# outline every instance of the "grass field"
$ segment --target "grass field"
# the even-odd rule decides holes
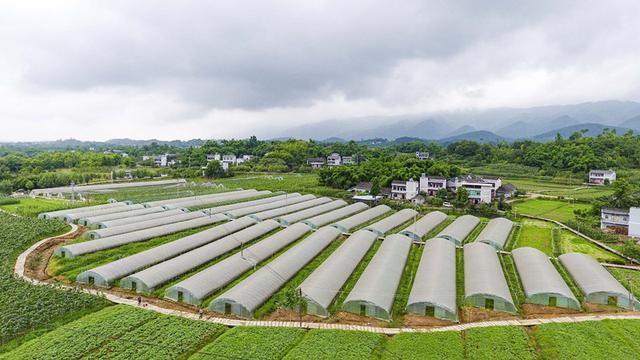
[[[574,219],[574,210],[587,210],[591,208],[592,205],[580,203],[572,203],[564,201],[554,200],[532,199],[513,203],[513,208],[517,214],[524,214],[542,217],[563,222]]]
[[[228,188],[238,188],[264,190],[294,192],[311,193],[322,196],[344,197],[350,194],[346,191],[323,186],[318,183],[318,175],[311,173],[304,174],[252,174],[223,179],[218,179],[214,180],[215,183],[222,184]]]
[[[383,335],[372,333],[343,331],[333,330],[335,331],[310,330],[299,344],[290,351],[284,358],[287,360],[304,360],[308,359],[345,360],[370,359],[372,355],[379,352],[382,344]]]
[[[595,258],[601,262],[626,263],[624,259],[603,249],[581,237],[577,236],[566,230],[562,230],[560,233],[560,248],[562,253],[566,253],[575,252],[587,254]]]
[[[566,184],[550,182],[545,180],[528,179],[520,178],[507,178],[502,181],[505,183],[512,183],[520,190],[522,190],[528,193],[535,193],[550,196],[564,197],[579,200],[591,200],[602,196],[609,195],[613,192],[610,187],[596,186],[588,186],[580,184]]]
[[[429,334],[413,333],[403,333],[395,336],[388,341],[385,348],[387,351],[383,352],[382,358],[386,360],[394,360],[399,358],[410,360],[428,360],[445,359],[460,360],[464,359],[464,342],[460,332],[437,332]]]
[[[227,331],[211,343],[203,348],[200,353],[194,355],[189,359],[240,359],[273,360],[280,359],[288,353],[305,335],[305,331],[301,329],[289,328],[234,328]]]
[[[640,271],[618,268],[609,267],[607,268],[612,275],[619,281],[620,281],[622,285],[628,289],[631,289],[633,293],[636,298],[640,299]]]
[[[519,327],[490,327],[484,328],[480,327],[467,330],[464,333],[466,359],[483,360],[505,360],[516,359],[523,360],[536,358],[535,350],[530,345],[530,340],[523,328]]]
[[[550,256],[553,256],[552,233],[554,225],[553,223],[538,220],[528,219],[524,218],[521,223],[521,230],[513,248],[528,247],[532,247],[541,251]]]
[[[35,217],[40,213],[65,209],[70,208],[100,204],[102,202],[95,202],[86,203],[74,202],[66,200],[54,199],[36,198],[24,197],[17,199],[19,203],[13,204],[1,205],[0,209],[13,214],[30,217]]]

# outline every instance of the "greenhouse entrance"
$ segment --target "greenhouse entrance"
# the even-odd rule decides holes
[[[360,306],[359,313],[360,316],[366,316],[366,306],[365,304],[361,304]]]
[[[607,304],[611,306],[617,306],[617,297],[615,296],[609,296],[607,299]]]
[[[557,297],[549,297],[549,301],[548,304],[549,306],[553,306],[553,307],[557,306]]]
[[[131,289],[132,291],[136,291],[137,289],[137,283],[136,281],[132,281],[131,284]]]
[[[231,304],[229,303],[225,303],[224,308],[224,313],[227,314],[231,314],[232,310]]]
[[[426,306],[424,315],[434,317],[435,315],[435,307],[433,306]]]
[[[95,280],[93,276],[89,276],[88,279],[88,284],[90,285],[94,285],[95,281]]]
[[[494,303],[494,299],[487,299],[489,298],[485,299],[485,309],[492,310],[494,310],[495,305]]]
[[[179,302],[183,302],[183,299],[184,295],[182,291],[178,291],[177,294],[177,301]]]

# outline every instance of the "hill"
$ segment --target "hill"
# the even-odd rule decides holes
[[[600,135],[605,129],[613,130],[622,135],[630,130],[629,128],[591,123],[584,123],[575,125],[562,127],[534,136],[532,140],[541,141],[550,141],[556,139],[556,134],[560,134],[562,137],[566,138],[570,137],[574,133],[580,131],[585,131],[583,136],[592,137]]]
[[[437,141],[443,144],[447,144],[459,141],[467,140],[474,141],[480,143],[496,143],[509,140],[492,132],[488,131],[480,131],[474,131],[454,136],[443,138]]]

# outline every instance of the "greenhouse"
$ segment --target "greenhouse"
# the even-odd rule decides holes
[[[203,209],[204,212],[213,214],[218,213],[222,213],[233,210],[248,207],[270,203],[281,200],[290,199],[301,196],[299,193],[292,193],[288,194],[284,194],[253,200],[224,205]]]
[[[321,214],[325,213],[329,211],[344,207],[347,203],[343,200],[335,200],[328,203],[298,212],[290,214],[276,218],[276,221],[286,226],[308,218]]]
[[[327,213],[318,215],[303,221],[302,222],[308,225],[314,229],[316,229],[329,224],[333,222],[346,217],[354,214],[369,208],[366,204],[362,203],[355,203],[345,207],[331,211]]]
[[[224,215],[218,214],[216,215],[203,217],[190,220],[127,233],[68,245],[56,249],[54,253],[56,256],[73,258],[84,254],[91,253],[120,246],[131,243],[138,242],[190,229],[197,228],[228,220]]]
[[[150,213],[145,215],[140,215],[112,220],[96,222],[95,225],[98,229],[101,229],[125,225],[133,223],[141,222],[149,220],[177,215],[189,212],[187,209],[178,209],[166,210],[162,207],[162,211]],[[155,209],[153,208],[147,208],[150,209]]]
[[[361,224],[368,222],[381,216],[390,211],[391,211],[391,208],[385,205],[379,205],[375,207],[354,215],[347,218],[334,223],[330,225],[336,227],[344,233],[348,232],[355,227]]]
[[[124,288],[130,289],[138,292],[147,293],[189,271],[193,269],[217,258],[232,250],[240,247],[244,244],[259,238],[280,227],[278,223],[272,220],[267,220],[226,236],[218,240],[210,242],[203,246],[197,248],[128,276],[120,281],[120,286]],[[247,221],[247,217],[233,221]],[[226,223],[218,227],[226,227]]]
[[[569,273],[585,296],[585,301],[590,303],[617,306],[618,307],[628,309],[640,309],[640,302],[617,280],[600,264],[593,258],[588,255],[580,253],[567,253],[559,256],[559,260]]]
[[[386,238],[372,259],[343,303],[343,310],[363,316],[367,316],[387,321],[391,320],[391,312],[397,289],[400,282],[409,252],[413,242],[408,236],[394,234],[386,237]]]
[[[269,267],[263,267],[212,301],[208,308],[212,310],[223,313],[232,313],[242,317],[249,318],[253,316],[253,312],[269,298],[300,270],[318,255],[333,241],[341,235],[341,231],[333,227],[323,227],[269,263]]]
[[[495,250],[492,246],[478,242],[474,242],[464,246],[464,273],[465,303],[472,306],[515,314],[517,310],[510,293],[509,287],[505,278],[500,260]]]
[[[138,222],[135,222],[123,225],[93,230],[86,233],[86,236],[92,239],[105,238],[123,234],[130,233],[146,229],[158,227],[175,223],[178,223],[200,218],[208,217],[208,215],[200,211],[188,212],[180,211],[172,216],[170,212],[175,210],[168,210],[167,211],[159,214],[165,214],[166,216],[151,219]]]
[[[471,233],[474,229],[480,222],[479,218],[472,215],[464,215],[457,218],[442,231],[435,237],[437,237],[446,239],[453,242],[455,245],[460,246],[464,241]]]
[[[318,267],[299,287],[306,301],[306,313],[324,317],[330,316],[329,307],[342,287],[377,239],[377,234],[364,230],[360,230],[355,232]]]
[[[39,214],[37,218],[44,219],[50,219],[55,218],[59,216],[63,216],[69,213],[76,212],[86,212],[101,209],[123,206],[129,204],[125,202],[112,202],[107,204],[98,205],[83,207],[68,209],[61,210],[49,212],[44,212]]]
[[[73,223],[77,222],[80,218],[102,215],[109,214],[118,213],[144,208],[144,206],[140,204],[131,205],[127,205],[109,208],[99,209],[87,211],[79,212],[71,212],[64,215],[60,215],[56,217],[68,223]]]
[[[365,229],[376,233],[379,237],[383,237],[385,234],[391,230],[416,217],[418,214],[415,210],[411,209],[403,209],[373,224],[367,226]]]
[[[504,247],[508,239],[514,225],[511,220],[504,218],[496,218],[489,221],[484,229],[479,234],[475,241],[485,243],[492,246],[497,250],[503,250]]]
[[[144,181],[135,182],[115,183],[88,185],[79,185],[59,187],[49,188],[35,189],[30,192],[31,195],[43,195],[57,193],[83,193],[126,188],[145,187],[150,187],[164,185],[172,185],[183,184],[187,181],[183,179],[170,179],[166,180]]]
[[[546,254],[537,249],[528,247],[514,249],[511,253],[523,286],[527,303],[549,306],[553,306],[578,310],[582,309],[580,304],[572,292]]]
[[[314,199],[317,198],[313,195],[309,194],[308,195],[298,196],[291,198],[287,198],[283,200],[276,201],[254,206],[240,208],[229,211],[223,213],[230,218],[236,218],[260,212],[267,210],[278,208],[295,204]]]
[[[100,266],[82,273],[78,276],[76,281],[83,283],[89,283],[91,280],[96,286],[110,287],[116,280],[150,265],[156,264],[160,262],[204,245],[252,225],[257,222],[249,218],[241,218],[164,244],[152,248],[117,260]]]
[[[165,298],[180,302],[192,304],[199,304],[210,294],[223,287],[247,271],[285,247],[299,239],[312,230],[305,224],[297,223],[282,230],[240,251],[180,282],[167,289],[165,293]]]
[[[231,191],[227,191],[209,194],[196,196],[190,196],[178,198],[167,199],[148,202],[144,203],[145,207],[164,206],[194,200],[213,198],[221,196],[227,196],[231,194],[244,193],[251,192],[255,192],[255,190],[235,190]]]
[[[331,199],[326,197],[319,198],[310,200],[277,208],[256,213],[249,215],[259,221],[270,219],[290,213],[306,209],[327,203],[331,201]]]
[[[419,265],[408,300],[406,311],[412,314],[430,316],[440,319],[453,321],[457,321],[456,282],[456,246],[450,241],[439,237],[426,241]]]
[[[137,209],[121,212],[108,214],[89,217],[84,217],[78,220],[78,224],[85,226],[97,227],[97,224],[106,221],[119,219],[126,218],[130,218],[138,216],[157,213],[167,211],[162,207],[156,207],[144,208],[145,207]]]
[[[400,234],[407,236],[411,238],[416,241],[421,241],[424,236],[446,220],[448,216],[442,212],[438,211],[433,211],[423,217],[419,220],[413,223],[401,231],[400,230]]]
[[[240,200],[270,195],[271,191],[264,191],[248,190],[244,192],[235,192],[228,195],[223,195],[215,197],[206,198],[190,200],[176,203],[169,204],[165,204],[164,207],[170,209],[184,207],[190,208],[191,207],[200,207],[213,204]]]

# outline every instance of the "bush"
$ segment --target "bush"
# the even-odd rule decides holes
[[[601,241],[607,243],[614,243],[618,242],[618,236],[604,232],[598,228],[594,227],[593,224],[584,221],[574,220],[568,220],[566,223],[567,226],[584,234],[593,239]]]
[[[624,244],[621,249],[621,251],[625,256],[640,260],[640,245],[636,244],[633,240],[627,240]]]
[[[19,200],[15,198],[5,197],[4,198],[0,198],[0,205],[4,205],[17,204],[19,203]]]

